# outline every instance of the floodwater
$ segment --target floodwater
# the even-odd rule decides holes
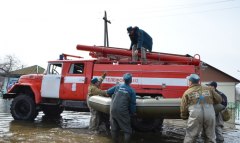
[[[80,112],[64,111],[59,118],[53,119],[49,119],[41,112],[37,117],[34,122],[15,121],[12,117],[10,113],[10,108],[11,100],[4,100],[0,98],[0,143],[31,143],[35,142],[40,143],[95,143],[112,143],[111,136],[104,134],[106,133],[97,134],[93,134],[88,131],[89,120],[90,116],[88,112]],[[184,135],[184,131],[183,122],[180,120],[165,120],[162,135],[159,132],[155,133],[134,133],[131,143],[179,143],[183,142]],[[225,141],[227,143],[240,143],[240,131],[235,129],[234,129],[224,131]]]

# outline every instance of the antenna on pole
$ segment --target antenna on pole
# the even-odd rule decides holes
[[[105,14],[103,18],[104,22],[104,47],[109,47],[108,33],[108,29],[107,24],[110,23],[111,25],[111,23],[107,18],[107,14],[105,10]]]

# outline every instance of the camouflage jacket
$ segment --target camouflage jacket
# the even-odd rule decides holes
[[[98,89],[100,88],[95,85],[91,83],[88,88],[88,97],[95,95],[103,96],[107,96],[107,92],[104,90]],[[100,81],[100,85],[104,79],[103,77],[102,77],[98,79]]]
[[[217,104],[221,103],[222,99],[220,95],[215,91],[209,87],[200,85],[201,84],[193,84],[195,85],[191,85],[184,93],[182,97],[181,106],[180,108],[181,116],[182,119],[187,119],[189,115],[188,114],[188,107],[192,105],[198,104],[199,101],[199,104]],[[204,100],[199,100],[200,95],[202,95],[204,98]]]

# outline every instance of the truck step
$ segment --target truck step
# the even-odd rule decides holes
[[[76,101],[70,100],[66,100],[62,102],[62,104],[66,110],[70,110],[81,111],[89,111],[89,109],[87,105],[87,102],[85,101]]]

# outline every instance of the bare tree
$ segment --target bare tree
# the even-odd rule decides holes
[[[22,68],[21,61],[20,63],[19,59],[12,55],[6,55],[2,61],[0,58],[0,73],[7,74],[8,74],[12,71]]]

